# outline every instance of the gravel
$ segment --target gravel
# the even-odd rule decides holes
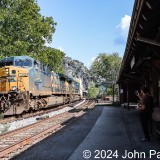
[[[18,120],[4,124],[0,124],[0,134],[5,133],[10,131],[15,130],[22,127],[29,125],[30,125],[37,122],[40,117],[52,117],[57,115],[68,111],[74,108],[75,108],[85,102],[85,100],[83,100],[83,101],[72,107],[65,107],[59,110],[48,113],[45,114],[41,116],[37,116],[25,119],[19,120]]]

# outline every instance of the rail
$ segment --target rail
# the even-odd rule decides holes
[[[86,108],[89,109],[93,107],[94,106],[94,102],[88,102],[79,106],[78,105],[79,112],[65,112],[53,117],[44,119],[33,124],[16,130],[0,135],[0,158],[5,160],[10,158],[23,151],[34,144],[35,144],[43,139],[59,130],[64,127],[70,122],[86,113]]]

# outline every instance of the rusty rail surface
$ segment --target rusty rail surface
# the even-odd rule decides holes
[[[38,142],[50,135],[59,130],[65,126],[71,121],[76,118],[79,117],[85,113],[84,109],[87,108],[91,108],[94,106],[94,102],[88,102],[77,107],[80,109],[81,108],[83,109],[78,112],[68,112],[62,113],[56,116],[46,119],[44,119],[33,124],[4,134],[0,135],[0,159],[8,159],[12,157],[16,154],[17,150],[19,150],[19,153],[25,150],[25,146],[27,146],[27,148]]]

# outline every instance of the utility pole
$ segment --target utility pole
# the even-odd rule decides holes
[[[113,94],[113,105],[114,103],[114,83],[112,84]]]

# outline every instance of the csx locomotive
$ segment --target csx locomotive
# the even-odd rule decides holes
[[[0,61],[0,113],[3,113],[5,115],[11,115],[20,114],[26,111],[33,110],[37,110],[51,106],[61,104],[68,103],[77,100],[81,100],[80,89],[80,83],[65,75],[61,74],[57,74],[53,72],[49,66],[45,65],[34,59],[28,56],[14,56],[5,58]]]

